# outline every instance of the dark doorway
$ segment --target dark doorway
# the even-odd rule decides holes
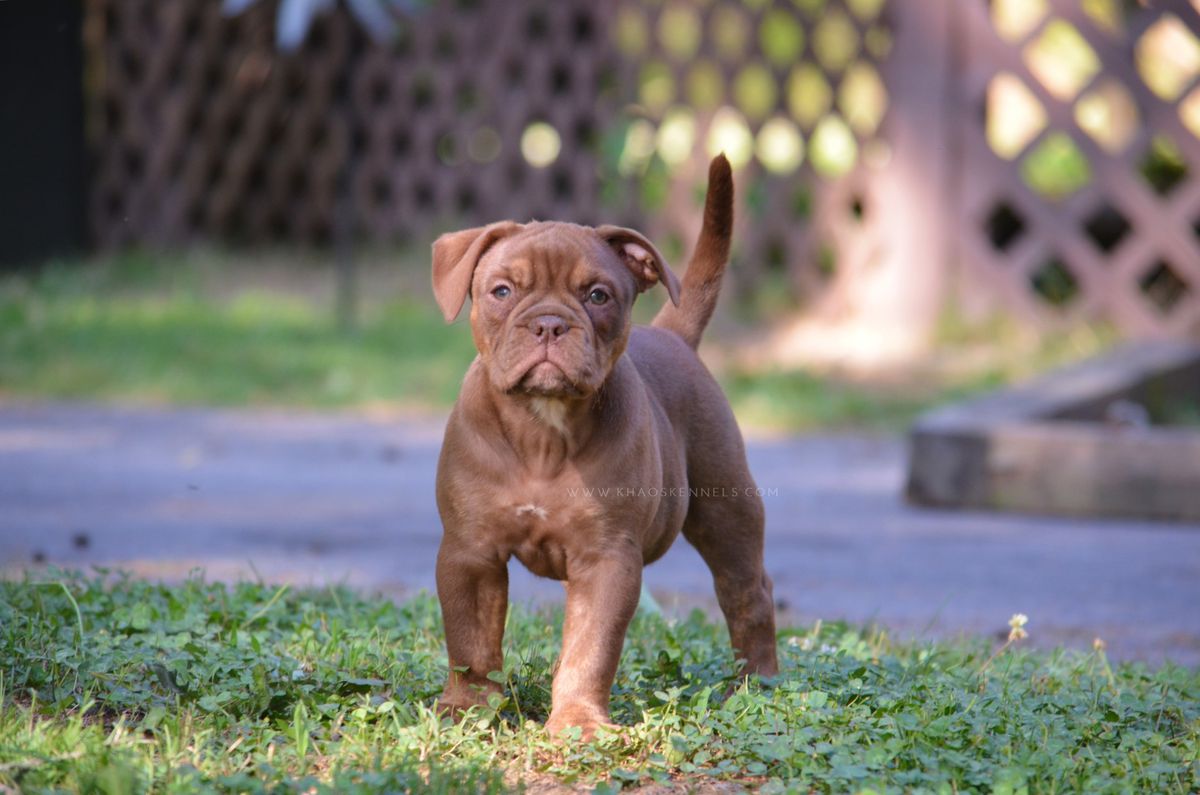
[[[0,266],[32,265],[45,258],[79,251],[85,243],[85,175],[81,17],[81,0],[0,0],[0,241]]]

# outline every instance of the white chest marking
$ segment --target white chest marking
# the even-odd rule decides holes
[[[548,513],[545,508],[532,504],[527,504],[516,507],[516,512],[518,516],[532,515],[540,519],[544,520],[548,518]]]
[[[566,435],[567,431],[566,420],[566,405],[562,400],[534,397],[531,401],[531,407],[534,413],[538,418],[551,427]]]

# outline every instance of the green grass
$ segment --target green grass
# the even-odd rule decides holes
[[[442,410],[451,406],[475,349],[465,320],[447,328],[434,305],[424,276],[410,262],[368,268],[361,320],[355,333],[343,332],[333,320],[329,263],[272,259],[265,263],[221,254],[155,255],[131,253],[100,261],[56,265],[33,276],[11,276],[0,281],[0,397],[70,399],[233,406],[334,407],[392,406]],[[973,356],[968,367],[926,367],[885,379],[856,379],[795,369],[749,368],[738,364],[735,352],[717,372],[740,419],[747,424],[786,432],[838,426],[898,430],[930,405],[973,394],[1098,350],[1108,339],[1085,328],[1045,338],[1008,320],[969,328],[959,322],[944,329],[937,356],[967,352]],[[647,295],[634,313],[643,323],[652,316],[656,297]],[[381,273],[392,280],[380,286]]]
[[[933,405],[972,395],[1004,382],[989,375],[972,378],[963,383],[939,384],[931,388],[904,383],[881,384],[813,374],[802,370],[746,370],[734,369],[722,375],[723,386],[741,421],[752,426],[790,431],[805,431],[826,428],[853,428],[898,431]]]
[[[442,406],[451,403],[475,350],[465,329],[447,329],[431,301],[401,298],[371,304],[357,333],[339,331],[329,308],[298,295],[249,287],[227,296],[215,296],[190,280],[163,282],[162,273],[134,274],[102,266],[55,269],[33,279],[11,279],[0,292],[0,393],[30,398],[91,399],[222,405],[265,405],[335,407],[387,402],[424,406]]]
[[[1200,673],[1169,665],[1153,671],[1137,664],[1111,668],[1103,653],[1035,653],[985,642],[896,644],[882,633],[833,624],[780,632],[781,676],[763,686],[734,681],[724,633],[697,613],[680,622],[640,613],[631,628],[613,696],[613,716],[622,728],[592,744],[551,742],[541,727],[549,708],[550,668],[558,650],[561,617],[512,611],[506,640],[505,693],[457,724],[437,717],[430,708],[446,673],[439,614],[435,600],[425,595],[401,605],[337,590],[300,591],[243,583],[227,587],[195,578],[173,587],[110,576],[106,582],[50,572],[50,580],[0,583],[0,787],[28,792],[355,791],[497,791],[525,785],[580,784],[608,790],[655,783],[685,791],[722,779],[765,792],[1194,792],[1200,785]]]
[[[932,355],[904,372],[865,379],[796,369],[727,367],[721,374],[723,386],[737,412],[739,420],[752,426],[792,431],[839,427],[899,431],[932,406],[967,398],[1011,384],[1021,382],[1052,369],[1101,353],[1119,339],[1111,327],[1082,325],[1046,334],[1003,315],[970,324],[949,310],[940,320]]]

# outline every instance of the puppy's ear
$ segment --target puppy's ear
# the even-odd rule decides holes
[[[667,265],[662,255],[648,239],[637,231],[626,228],[606,225],[597,227],[595,231],[615,252],[632,272],[639,286],[639,291],[644,291],[660,281],[664,285],[673,304],[678,307],[680,300],[680,282]]]
[[[520,225],[510,221],[506,221],[442,235],[433,243],[432,260],[432,285],[435,298],[447,322],[453,321],[459,314],[469,292],[474,271],[483,255],[491,245],[519,229]]]

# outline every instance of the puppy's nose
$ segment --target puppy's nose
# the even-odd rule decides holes
[[[565,319],[556,315],[540,315],[531,320],[528,327],[535,336],[544,341],[551,341],[560,337],[567,332],[569,327]]]

